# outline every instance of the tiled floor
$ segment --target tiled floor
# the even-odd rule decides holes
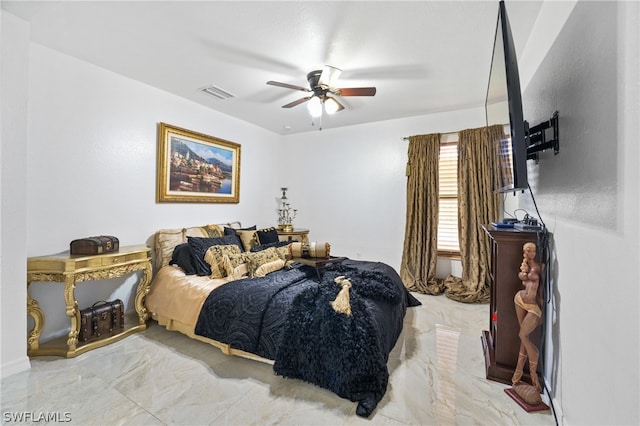
[[[555,421],[551,411],[528,414],[504,393],[505,385],[486,380],[480,335],[488,322],[488,305],[472,305],[459,303],[442,296],[417,295],[424,305],[408,309],[404,330],[389,359],[390,378],[387,392],[369,420],[355,415],[356,404],[312,385],[275,376],[269,364],[225,355],[215,348],[152,324],[149,329],[108,346],[94,350],[72,359],[49,357],[31,358],[31,370],[1,380],[2,423],[15,424],[15,416],[32,417],[34,425],[48,424],[42,416],[50,416],[73,425],[149,425],[172,424],[204,425],[299,424],[303,425],[384,424],[434,425],[465,424],[498,425],[554,425]]]

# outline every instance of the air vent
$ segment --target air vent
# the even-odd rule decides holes
[[[235,95],[219,87],[214,85],[211,85],[201,89],[203,92],[208,94],[220,100],[224,100],[235,97]]]

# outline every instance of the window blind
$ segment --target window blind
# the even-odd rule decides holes
[[[459,255],[458,223],[457,180],[458,142],[447,142],[440,145],[439,156],[439,209],[438,232],[438,249],[439,255]]]

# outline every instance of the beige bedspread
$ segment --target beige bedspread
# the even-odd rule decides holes
[[[194,329],[201,309],[207,296],[213,290],[228,282],[228,278],[212,279],[206,276],[185,275],[182,269],[174,266],[165,266],[160,269],[153,279],[150,290],[145,299],[145,304],[149,312],[153,313],[166,318],[176,320]]]

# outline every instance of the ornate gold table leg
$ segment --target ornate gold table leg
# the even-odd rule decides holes
[[[77,300],[75,298],[75,292],[76,282],[74,274],[65,275],[65,285],[64,296],[66,304],[66,315],[70,317],[71,321],[71,328],[68,337],[67,344],[69,352],[72,352],[76,350],[78,342],[78,329],[80,322],[78,304]]]
[[[29,332],[27,341],[28,345],[28,352],[29,354],[38,350],[39,346],[39,339],[45,324],[45,317],[43,312],[40,308],[37,301],[35,299],[31,298],[28,292],[31,281],[27,281],[27,314],[33,318],[34,322],[34,327]]]
[[[139,318],[139,325],[145,325],[149,317],[149,314],[144,303],[145,298],[149,291],[149,286],[151,279],[152,272],[151,271],[151,263],[150,261],[143,264],[141,281],[139,283],[137,287],[135,301],[135,309],[138,314]]]

